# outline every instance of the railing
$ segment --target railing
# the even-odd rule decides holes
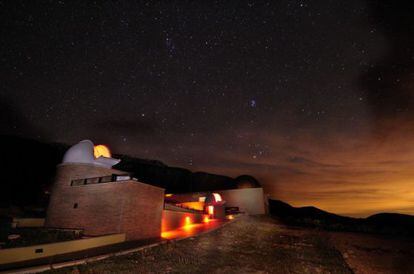
[[[103,183],[116,182],[130,180],[134,179],[129,175],[127,174],[118,175],[120,174],[112,174],[112,175],[97,177],[86,178],[80,179],[75,179],[71,181],[71,186],[79,186],[86,185]]]

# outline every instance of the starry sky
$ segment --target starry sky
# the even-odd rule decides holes
[[[113,152],[162,161],[169,165],[232,176],[251,174],[260,180],[269,196],[300,206],[311,205],[340,214],[363,216],[384,211],[414,214],[414,8],[410,1],[288,1],[147,1],[17,1],[0,1],[0,133],[37,139],[42,141],[72,144],[84,139],[108,145]]]

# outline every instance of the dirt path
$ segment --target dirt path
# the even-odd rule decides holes
[[[209,234],[159,246],[139,253],[107,259],[99,262],[54,271],[53,273],[352,273],[342,256],[330,243],[326,236],[310,230],[286,228],[268,217],[243,217],[235,222]]]

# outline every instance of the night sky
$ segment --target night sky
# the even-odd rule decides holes
[[[383,211],[414,214],[414,8],[410,1],[281,1],[258,2],[232,1],[211,2],[201,1],[154,2],[117,1],[0,1],[0,133],[37,139],[42,141],[72,144],[84,139],[108,145],[113,152],[162,161],[169,165],[232,176],[250,174],[259,179],[270,196],[298,205],[312,205],[337,213],[361,216]]]

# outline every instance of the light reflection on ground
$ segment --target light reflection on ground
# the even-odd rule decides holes
[[[165,239],[171,240],[174,239],[190,237],[216,228],[225,223],[225,221],[215,220],[209,220],[209,222],[202,223],[198,224],[189,224],[175,230],[168,231],[164,232],[161,233],[161,237]]]

